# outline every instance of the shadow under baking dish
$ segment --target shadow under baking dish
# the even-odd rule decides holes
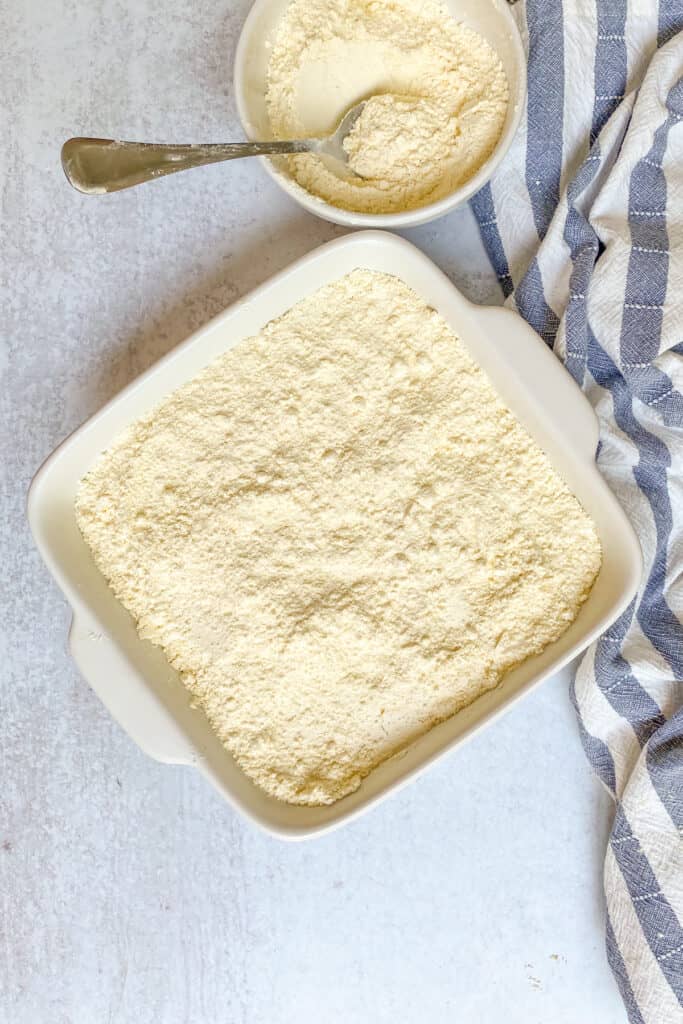
[[[639,545],[626,516],[597,470],[594,459],[598,433],[594,411],[562,365],[521,317],[506,309],[478,307],[466,300],[430,260],[408,242],[384,232],[367,231],[341,238],[312,252],[224,312],[142,375],[62,444],[48,459],[31,484],[28,506],[31,529],[42,556],[74,610],[69,646],[81,672],[117,721],[146,753],[162,762],[194,765],[204,774],[234,807],[272,834],[289,839],[310,837],[346,822],[421,773],[429,765],[499,715],[534,686],[564,666],[610,626],[633,599],[642,573]],[[132,420],[137,419],[226,350],[254,334],[305,296],[359,267],[397,275],[443,316],[488,376],[505,402],[541,447],[595,522],[603,549],[603,564],[595,585],[577,619],[560,639],[507,675],[501,685],[414,742],[408,749],[373,770],[356,792],[328,807],[304,808],[278,802],[261,791],[243,774],[211,729],[203,713],[192,708],[189,695],[160,649],[138,637],[132,618],[114,596],[95,565],[75,522],[74,501],[79,481],[97,458]]]

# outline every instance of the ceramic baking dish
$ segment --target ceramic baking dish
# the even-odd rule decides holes
[[[305,838],[349,820],[416,776],[577,655],[616,619],[635,595],[641,572],[640,549],[627,519],[593,462],[599,432],[592,408],[560,363],[525,322],[510,310],[478,307],[467,301],[428,258],[407,242],[388,233],[369,231],[345,237],[318,248],[223,313],[135,381],[62,444],[48,459],[32,482],[28,505],[30,525],[42,556],[73,609],[69,648],[82,674],[129,736],[147,753],[161,762],[195,765],[232,804],[269,832],[284,838]],[[508,675],[501,686],[437,727],[371,773],[357,792],[329,807],[309,808],[290,806],[271,799],[246,778],[212,732],[202,712],[191,709],[189,697],[161,650],[138,638],[133,622],[99,573],[77,527],[73,506],[78,483],[98,456],[130,422],[147,411],[227,349],[255,333],[306,295],[360,266],[400,276],[449,322],[518,418],[548,454],[552,462],[595,521],[603,545],[604,562],[596,584],[578,618],[561,639]]]

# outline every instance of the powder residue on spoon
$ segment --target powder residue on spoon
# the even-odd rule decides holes
[[[268,69],[267,107],[275,138],[310,137],[331,134],[349,107],[364,99],[370,99],[346,144],[351,170],[363,177],[355,177],[331,159],[308,153],[288,158],[291,174],[304,189],[339,207],[360,212],[385,213],[414,209],[447,195],[473,176],[492,154],[501,136],[508,106],[508,85],[500,60],[489,44],[478,34],[455,20],[444,4],[434,0],[294,0],[285,11],[274,42]]]

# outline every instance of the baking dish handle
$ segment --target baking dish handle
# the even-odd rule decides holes
[[[196,757],[191,744],[165,706],[150,689],[147,683],[142,682],[122,652],[84,616],[74,614],[69,634],[69,647],[73,658],[82,675],[115,719],[128,735],[147,755],[160,762],[172,764],[195,764]]]
[[[516,387],[522,384],[538,417],[543,421],[544,431],[571,433],[572,447],[578,449],[587,461],[594,462],[599,439],[599,421],[592,406],[564,365],[527,322],[514,311],[499,307],[475,307],[476,320],[487,336],[491,358],[489,365],[484,367],[497,385],[504,398],[507,370],[512,371],[516,380]]]

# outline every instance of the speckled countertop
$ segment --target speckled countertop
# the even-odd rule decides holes
[[[68,135],[84,133],[182,141],[239,138],[230,84],[232,56],[249,0],[115,0],[0,0],[0,92],[2,103],[0,303],[0,418],[3,578],[0,641],[0,1020],[20,1024],[423,1024],[585,1024],[623,1024],[625,1017],[604,958],[600,875],[610,807],[583,759],[563,676],[545,685],[498,723],[411,787],[345,830],[306,845],[281,845],[244,824],[192,771],[153,764],[130,743],[77,675],[66,653],[68,609],[32,547],[25,518],[24,499],[31,476],[54,446],[128,381],[234,299],[340,230],[311,218],[280,194],[257,164],[229,164],[103,199],[84,199],[67,188],[58,165],[59,146]],[[473,299],[495,299],[498,290],[466,210],[409,233]]]

